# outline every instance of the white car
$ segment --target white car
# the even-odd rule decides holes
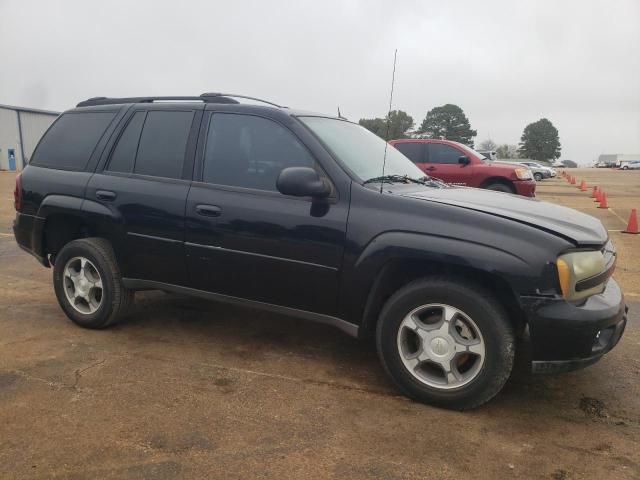
[[[636,160],[638,161],[631,161],[626,163],[620,167],[623,170],[636,169],[640,169],[640,160]]]

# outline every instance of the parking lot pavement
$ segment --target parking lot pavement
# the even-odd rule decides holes
[[[631,319],[620,345],[600,362],[586,370],[553,377],[531,377],[527,371],[525,342],[515,372],[502,393],[491,403],[475,411],[460,413],[436,409],[404,399],[387,381],[372,349],[328,327],[266,313],[154,292],[136,295],[136,307],[128,321],[106,331],[91,331],[72,326],[58,307],[51,286],[51,273],[18,249],[10,233],[13,174],[0,174],[0,478],[351,478],[452,478],[631,479],[640,477],[640,300],[630,297]],[[629,266],[621,280],[625,289],[636,293],[640,274],[630,252],[640,244],[640,236],[621,238],[619,271]],[[539,195],[582,209],[592,209],[577,191],[555,180],[542,182]],[[640,192],[628,198],[628,203],[640,202]]]

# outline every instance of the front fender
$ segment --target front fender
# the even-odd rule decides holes
[[[453,270],[470,269],[502,278],[516,293],[521,293],[531,288],[544,273],[545,268],[550,268],[546,261],[535,255],[528,258],[494,245],[483,244],[472,240],[412,232],[394,231],[383,233],[371,240],[361,252],[351,268],[346,268],[343,279],[341,304],[343,315],[354,323],[361,323],[372,300],[377,294],[379,285],[378,280],[383,277],[385,268],[398,262],[428,262]],[[425,276],[431,272],[426,271]]]
[[[504,274],[525,270],[529,265],[525,259],[515,254],[491,245],[486,245],[467,240],[428,234],[397,231],[384,233],[374,238],[364,249],[355,264],[355,269],[365,275],[377,271],[387,262],[398,258],[407,259],[411,258],[474,268],[491,273]]]

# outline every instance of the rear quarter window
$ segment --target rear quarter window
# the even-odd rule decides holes
[[[115,116],[117,112],[71,112],[61,115],[45,134],[37,146],[30,163],[37,166],[68,170],[84,170],[98,142]]]

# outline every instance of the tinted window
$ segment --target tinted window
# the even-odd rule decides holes
[[[314,161],[312,157],[299,141],[286,129],[273,121],[256,116],[233,114],[213,114],[208,129],[203,176],[203,181],[211,183],[266,190],[276,191],[276,181],[282,169],[293,166],[301,166],[314,167]]]
[[[31,164],[63,169],[78,170],[84,170],[98,142],[115,116],[116,112],[81,112],[63,114],[50,128],[40,142],[33,156]]]
[[[149,111],[147,116],[140,139],[134,170],[138,174],[172,178],[180,178],[181,176],[186,146],[194,113],[182,111]]]
[[[393,146],[397,149],[402,153],[414,163],[425,163],[424,154],[424,144],[417,142],[408,142],[404,143],[398,143]]]
[[[108,168],[109,171],[122,172],[128,173],[132,171],[135,159],[141,132],[145,117],[146,112],[137,112],[131,119],[120,137],[111,157]]]
[[[446,144],[441,144],[433,143],[428,145],[430,150],[429,155],[429,163],[450,164],[457,164],[459,157],[463,156],[463,153],[456,149]]]

